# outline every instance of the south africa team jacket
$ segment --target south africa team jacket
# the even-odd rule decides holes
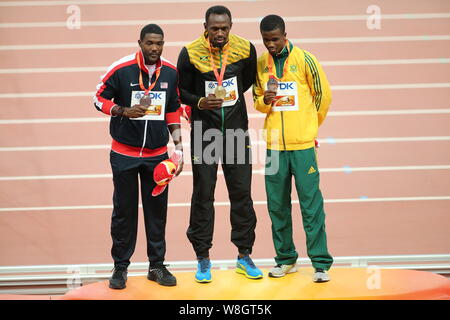
[[[273,105],[265,105],[263,97],[269,77],[269,53],[265,52],[258,58],[257,67],[257,75],[253,93],[254,99],[254,105],[257,110],[266,114],[265,123],[267,148],[273,150],[300,150],[314,147],[319,127],[326,117],[332,97],[330,87],[326,76],[321,66],[315,57],[310,53],[293,45],[288,58],[288,65],[284,67],[285,73],[280,80],[277,95],[277,99]]]

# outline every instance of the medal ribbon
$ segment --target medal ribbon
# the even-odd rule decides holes
[[[222,86],[222,84],[226,68],[227,64],[228,55],[229,51],[227,50],[226,50],[222,64],[220,75],[219,74],[215,64],[213,55],[210,42],[209,43],[209,38],[207,41],[210,54],[210,59],[211,67],[214,73],[216,79],[218,83],[218,86]]]
[[[143,52],[139,52],[136,54],[136,58],[139,68],[139,83],[141,90],[145,91],[144,92],[144,95],[147,96],[152,89],[153,89],[156,84],[160,74],[161,67],[156,69],[155,71],[155,75],[156,77],[154,82],[150,84],[148,88],[146,89],[143,83],[142,71],[141,69],[142,67],[140,59],[140,54],[144,55],[141,53]],[[149,83],[151,80],[152,79],[149,79]]]
[[[286,45],[288,52],[288,56],[285,61],[283,71],[283,73],[281,78],[278,78],[275,71],[275,74],[274,71],[274,60],[271,54],[269,52],[268,57],[268,64],[269,74],[269,78],[274,78],[279,81],[281,81],[282,78],[286,73],[287,72],[289,56],[290,56],[290,45],[288,41],[286,39]]]

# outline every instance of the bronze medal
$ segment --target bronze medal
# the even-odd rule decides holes
[[[267,89],[270,91],[277,92],[278,88],[278,82],[275,78],[271,77],[270,77],[267,83]]]

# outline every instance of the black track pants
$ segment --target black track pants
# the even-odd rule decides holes
[[[190,221],[187,234],[190,241],[198,258],[209,257],[209,250],[212,246],[215,213],[214,206],[214,196],[217,177],[218,163],[221,161],[231,206],[230,210],[231,232],[231,241],[238,249],[239,253],[250,254],[255,240],[256,217],[251,196],[251,185],[252,171],[250,141],[247,134],[243,140],[230,135],[217,137],[211,141],[202,141],[200,148],[198,139],[194,141],[194,135],[191,131],[191,147],[193,178],[193,191],[191,201]]]
[[[111,223],[111,235],[113,244],[111,252],[115,267],[121,266],[126,268],[130,263],[130,258],[134,252],[136,243],[138,226],[138,218],[139,176],[144,216],[145,228],[147,240],[147,254],[151,265],[159,265],[163,263],[166,250],[165,235],[168,195],[168,188],[159,196],[153,197],[151,193],[156,184],[153,179],[153,171],[156,165],[162,161],[168,158],[167,153],[162,155],[148,158],[138,158],[125,156],[111,151],[110,159],[113,175],[114,190],[113,199],[113,209]]]

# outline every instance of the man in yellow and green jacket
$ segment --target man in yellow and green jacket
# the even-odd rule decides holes
[[[317,60],[312,54],[297,47],[287,40],[284,21],[280,16],[270,15],[261,20],[260,29],[264,44],[268,51],[258,58],[256,80],[253,92],[255,109],[266,114],[264,129],[266,134],[267,152],[265,179],[269,215],[272,221],[272,233],[276,254],[275,260],[277,264],[268,275],[272,277],[280,277],[296,271],[296,263],[298,256],[292,237],[291,196],[291,181],[293,175],[299,199],[304,229],[306,234],[307,252],[314,268],[313,282],[324,282],[330,279],[327,272],[334,260],[328,251],[325,224],[324,202],[319,186],[319,173],[315,145],[319,127],[326,117],[331,100],[331,91],[325,74]]]

